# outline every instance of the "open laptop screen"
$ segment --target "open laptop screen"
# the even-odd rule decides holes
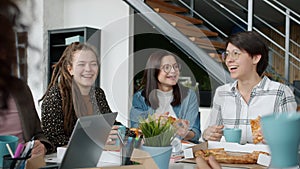
[[[100,115],[96,115],[80,117],[77,121],[69,142],[68,147],[62,160],[62,162],[59,168],[64,169],[76,168],[85,167],[96,167],[96,166],[101,155],[107,139],[116,118],[117,114],[116,112],[114,113],[109,113]]]

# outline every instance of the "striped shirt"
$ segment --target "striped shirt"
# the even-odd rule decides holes
[[[290,88],[287,86],[278,82],[272,81],[265,76],[252,90],[248,104],[245,102],[237,88],[237,81],[218,87],[216,90],[213,102],[213,107],[210,114],[209,122],[209,126],[216,125],[224,125],[224,127],[233,128],[242,128],[242,134],[241,143],[252,142],[252,134],[250,122],[250,119],[254,119],[258,117],[274,113],[285,112],[295,112],[297,106],[294,95]]]

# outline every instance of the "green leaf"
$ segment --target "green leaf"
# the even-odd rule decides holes
[[[162,117],[158,117],[160,118],[156,120],[154,115],[148,115],[148,118],[140,120],[140,128],[144,136],[144,144],[147,146],[156,146],[160,147],[165,146],[170,146],[175,136],[176,131],[171,122],[169,119],[166,119]]]

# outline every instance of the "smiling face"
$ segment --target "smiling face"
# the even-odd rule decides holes
[[[159,80],[158,88],[163,91],[169,91],[173,89],[173,86],[177,84],[180,73],[181,72],[177,69],[176,71],[174,68],[175,65],[176,67],[177,62],[175,58],[173,56],[169,55],[162,57],[160,68],[161,68],[159,73],[158,76],[158,82]],[[168,73],[163,70],[164,65],[165,65],[167,64],[171,65],[171,69]]]
[[[94,83],[97,77],[99,69],[99,67],[96,56],[94,52],[90,50],[81,50],[76,52],[75,51],[73,58],[73,66],[68,66],[68,70],[71,75],[73,75],[73,78],[77,84],[82,94],[88,94],[89,91],[91,87]]]
[[[234,44],[229,43],[227,47],[227,51],[228,55],[225,62],[228,69],[230,73],[231,77],[231,78],[236,79],[242,80],[245,79],[249,79],[249,77],[254,75],[258,75],[256,71],[257,64],[261,56],[259,55],[258,55],[251,57],[247,52],[240,49],[233,45]],[[235,59],[233,55],[238,55],[237,59],[236,57]]]

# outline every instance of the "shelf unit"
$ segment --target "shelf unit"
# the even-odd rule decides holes
[[[16,58],[13,62],[12,67],[12,74],[17,77],[21,79],[25,82],[27,83],[28,73],[27,55],[28,37],[28,33],[26,32],[15,32],[16,53]]]
[[[53,65],[58,62],[65,49],[68,45],[65,44],[65,38],[67,38],[79,35],[83,37],[84,41],[83,42],[91,45],[95,47],[99,56],[100,52],[100,47],[101,33],[100,29],[97,29],[89,27],[77,27],[73,28],[69,28],[59,29],[48,30],[48,50],[49,48],[48,57],[48,85],[50,82],[53,69]],[[99,74],[97,80],[96,79],[96,84],[98,87],[100,83],[99,78],[100,74],[100,70],[99,69]]]

